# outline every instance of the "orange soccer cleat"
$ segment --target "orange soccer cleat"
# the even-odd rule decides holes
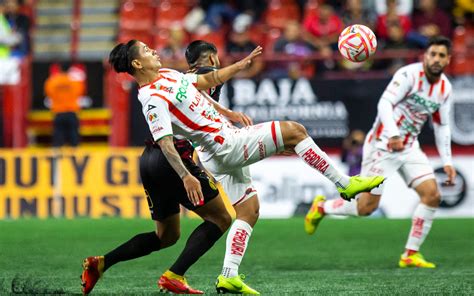
[[[161,292],[169,292],[175,294],[204,294],[204,292],[193,288],[189,286],[186,280],[183,276],[178,275],[168,270],[161,276],[158,282],[158,286]]]
[[[92,290],[99,279],[102,275],[104,268],[104,256],[94,256],[85,258],[82,265],[83,267],[83,271],[81,277],[81,282],[83,295],[88,295]]]

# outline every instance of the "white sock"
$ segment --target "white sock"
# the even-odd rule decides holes
[[[222,275],[226,277],[233,277],[238,275],[238,270],[246,250],[248,243],[250,237],[252,232],[252,227],[246,222],[242,220],[236,219],[229,230],[226,241],[226,251],[222,271]]]
[[[335,215],[354,216],[358,216],[357,201],[358,200],[346,201],[341,198],[336,198],[338,199],[332,199],[324,202],[323,209],[324,207],[324,213],[326,214]]]
[[[416,208],[413,216],[412,225],[406,246],[406,249],[409,250],[418,251],[428,234],[431,228],[437,208],[431,207],[424,204],[420,203]]]
[[[332,162],[328,155],[320,149],[312,139],[311,137],[307,137],[307,138],[297,144],[294,149],[299,156],[304,161],[310,166],[315,169],[322,174],[327,178],[333,182],[337,187],[346,187],[349,183],[349,177],[338,170],[337,168]]]

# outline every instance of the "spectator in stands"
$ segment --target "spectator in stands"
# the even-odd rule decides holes
[[[398,13],[397,0],[386,0],[387,9],[385,14],[379,15],[377,19],[376,30],[377,35],[379,39],[387,39],[388,37],[387,29],[389,25],[396,24],[400,26],[403,30],[404,37],[410,31],[411,27],[411,21],[409,16]]]
[[[296,21],[289,21],[286,25],[282,36],[275,42],[273,51],[276,53],[282,53],[298,57],[306,57],[312,54],[314,50],[311,44],[310,44],[304,40],[301,35],[301,25]],[[302,76],[306,76],[304,72],[310,71],[312,66],[311,64],[307,65],[302,61],[291,61],[289,62],[281,62],[273,63],[268,69],[268,75],[275,79],[283,77],[289,77],[295,79]]]
[[[455,5],[453,8],[453,14],[455,19],[455,23],[459,25],[468,26],[472,26],[472,24],[474,20],[474,6],[472,2],[472,0],[457,0]],[[470,19],[470,25],[469,23],[468,19],[469,21]]]
[[[79,144],[79,121],[76,113],[80,110],[79,101],[84,92],[84,85],[79,81],[70,77],[62,68],[58,68],[59,72],[51,74],[45,82],[44,89],[46,96],[50,98],[51,102],[51,110],[54,114],[53,129],[53,136],[52,143],[53,147],[58,147],[63,146],[67,142],[74,147]]]
[[[11,57],[11,48],[15,46],[20,43],[21,39],[21,35],[13,31],[9,23],[5,13],[5,7],[4,3],[0,2],[0,59],[5,59]]]
[[[265,11],[267,4],[267,0],[242,0],[231,2],[223,0],[200,0],[199,5],[195,7],[187,17],[186,23],[189,23],[185,27],[194,33],[206,34],[210,31],[216,31],[222,28],[222,26],[226,21],[230,24],[235,23],[233,22],[245,23],[245,25],[249,25],[260,19],[261,15]],[[193,25],[195,29],[193,31]]]
[[[408,16],[412,15],[413,11],[413,0],[396,0],[396,9],[399,15]],[[375,11],[378,16],[381,16],[387,14],[389,9],[388,6],[389,6],[388,2],[381,0],[370,0],[373,1],[373,5],[375,6]]]
[[[226,45],[226,50],[228,54],[236,56],[240,56],[252,51],[257,45],[251,41],[249,31],[249,24],[243,27],[234,25],[229,40]],[[252,62],[251,66],[246,69],[241,71],[233,77],[238,78],[249,78],[257,76],[263,69],[263,63],[261,59],[257,59]]]
[[[452,28],[450,16],[445,12],[438,8],[436,0],[419,0],[418,10],[414,13],[413,20],[413,30],[408,37],[409,41],[420,47],[425,48],[428,42],[429,38],[439,35],[443,35],[449,37],[452,35]]]
[[[343,21],[339,18],[330,5],[321,5],[317,14],[311,14],[306,17],[303,22],[303,38],[317,49],[321,54],[324,60],[322,66],[329,69],[334,68],[335,64],[332,59],[333,51],[337,49],[338,36],[343,29]]]
[[[10,25],[12,32],[16,33],[20,38],[19,42],[12,47],[11,52],[11,56],[16,57],[23,57],[29,55],[30,51],[30,42],[29,35],[30,23],[30,19],[25,15],[20,12],[20,4],[18,0],[4,0],[5,10],[5,16],[7,20]]]
[[[181,26],[175,26],[170,29],[170,34],[167,45],[160,51],[160,57],[163,61],[164,65],[167,67],[175,69],[184,72],[188,69],[188,66],[185,59],[185,55],[187,44],[187,38],[186,33]]]
[[[386,39],[381,41],[378,48],[385,50],[401,50],[413,48],[413,46],[406,42],[403,29],[398,23],[393,23],[388,25],[387,30],[388,35]],[[405,59],[395,57],[391,59],[383,59],[376,62],[376,67],[380,69],[385,69],[388,73],[392,75],[401,67],[405,65],[407,61]]]
[[[369,27],[370,28],[374,29],[375,22],[376,16],[373,10],[367,9],[363,6],[363,0],[347,0],[344,7],[342,14],[342,19],[346,27],[353,24],[361,24]]]
[[[304,28],[303,33],[304,38],[314,46],[317,48],[328,47],[332,47],[333,49],[337,49],[337,45],[338,37],[343,28],[343,22],[334,11],[334,9],[329,5],[321,5],[320,9],[318,14],[308,15],[303,22],[303,26]]]

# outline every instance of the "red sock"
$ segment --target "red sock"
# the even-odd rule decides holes
[[[418,252],[419,251],[414,250],[406,249],[406,252],[407,256],[410,256]]]

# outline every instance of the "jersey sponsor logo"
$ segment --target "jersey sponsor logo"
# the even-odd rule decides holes
[[[325,172],[329,166],[329,164],[320,156],[312,149],[311,148],[305,152],[302,157],[305,162],[317,170],[322,173],[326,173]]]
[[[158,133],[164,129],[163,127],[159,126],[152,129],[152,134],[154,134]]]
[[[147,111],[149,111],[155,108],[156,108],[156,106],[149,104],[147,108]]]
[[[158,115],[155,113],[150,113],[146,116],[148,117],[148,121],[152,123],[156,122],[158,119]]]
[[[189,85],[189,81],[183,77],[181,80],[181,84],[176,95],[176,99],[180,102],[181,102],[186,99],[187,99],[187,89]]]
[[[415,102],[416,103],[423,106],[431,112],[433,112],[438,109],[439,109],[440,105],[440,104],[426,99],[416,94],[412,94],[409,98],[414,100]]]
[[[236,233],[232,239],[231,253],[232,255],[243,256],[246,246],[246,240],[248,236],[248,232],[244,229],[237,229]]]

